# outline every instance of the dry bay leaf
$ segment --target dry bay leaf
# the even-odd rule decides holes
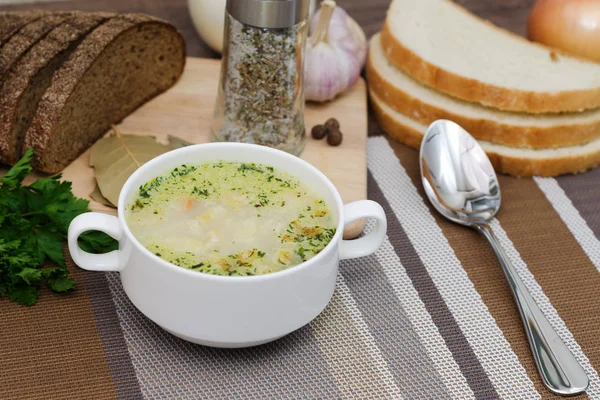
[[[172,149],[176,149],[188,146],[193,144],[193,143],[169,134],[168,136],[169,144],[170,142]]]
[[[96,202],[102,205],[114,208],[116,208],[116,206],[109,201],[109,200],[105,198],[99,188],[98,183],[96,183],[96,184],[93,191],[89,194],[89,197]]]
[[[121,135],[115,129],[115,135],[104,138],[97,142],[92,148],[90,158],[90,165],[95,168],[97,183],[102,195],[113,205],[117,205],[120,192],[124,184],[131,174],[142,165],[152,159],[173,149],[170,145],[162,144],[158,143],[155,138],[151,136],[129,135]]]
[[[99,203],[109,206],[116,207],[121,189],[126,181],[136,169],[148,161],[168,151],[187,146],[193,144],[185,140],[172,135],[168,135],[168,144],[158,143],[155,137],[151,136],[122,134],[113,126],[114,135],[109,136],[98,141],[92,148],[90,158],[90,165],[95,168],[97,184],[90,197]]]

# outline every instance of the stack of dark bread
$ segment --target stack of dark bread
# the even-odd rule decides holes
[[[110,126],[117,123],[146,102],[175,84],[182,73],[185,63],[185,43],[178,31],[168,23],[146,15],[77,12],[56,12],[29,11],[0,13],[0,162],[13,165],[31,147],[34,151],[33,166],[41,171],[51,173],[60,171],[106,133]]]

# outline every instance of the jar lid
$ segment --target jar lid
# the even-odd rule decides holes
[[[261,28],[289,28],[308,18],[309,4],[311,0],[227,0],[227,10],[230,15],[241,23]]]

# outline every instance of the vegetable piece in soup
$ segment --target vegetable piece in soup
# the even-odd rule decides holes
[[[315,256],[330,242],[335,233],[336,221],[325,201],[308,186],[296,178],[265,165],[231,162],[219,162],[199,165],[183,165],[141,186],[129,205],[126,218],[133,235],[150,251],[167,261],[184,268],[206,273],[229,276],[246,276],[272,273],[295,266]]]

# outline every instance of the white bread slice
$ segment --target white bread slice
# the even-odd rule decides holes
[[[391,63],[386,57],[382,48],[380,34],[376,34],[371,40],[367,66],[367,76],[370,89],[387,104],[397,111],[410,117],[416,121],[426,125],[438,119],[450,119],[461,125],[477,139],[484,140],[513,147],[544,148],[562,147],[582,144],[600,137],[600,109],[576,113],[546,114],[528,114],[502,111],[486,107],[476,103],[467,102],[444,94],[419,83]]]
[[[600,107],[600,65],[560,54],[552,49],[530,42],[477,17],[449,0],[393,0],[382,33],[382,42],[389,58],[412,77],[425,84],[455,97],[504,110],[534,113],[575,111]]]
[[[496,144],[486,141],[478,141],[490,159],[497,172],[520,177],[541,176],[555,176],[563,174],[583,172],[600,164],[600,138],[583,145],[539,150],[510,147]],[[371,90],[370,97],[376,119],[382,129],[391,137],[415,149],[419,149],[422,137],[428,127],[396,111],[388,105]]]

